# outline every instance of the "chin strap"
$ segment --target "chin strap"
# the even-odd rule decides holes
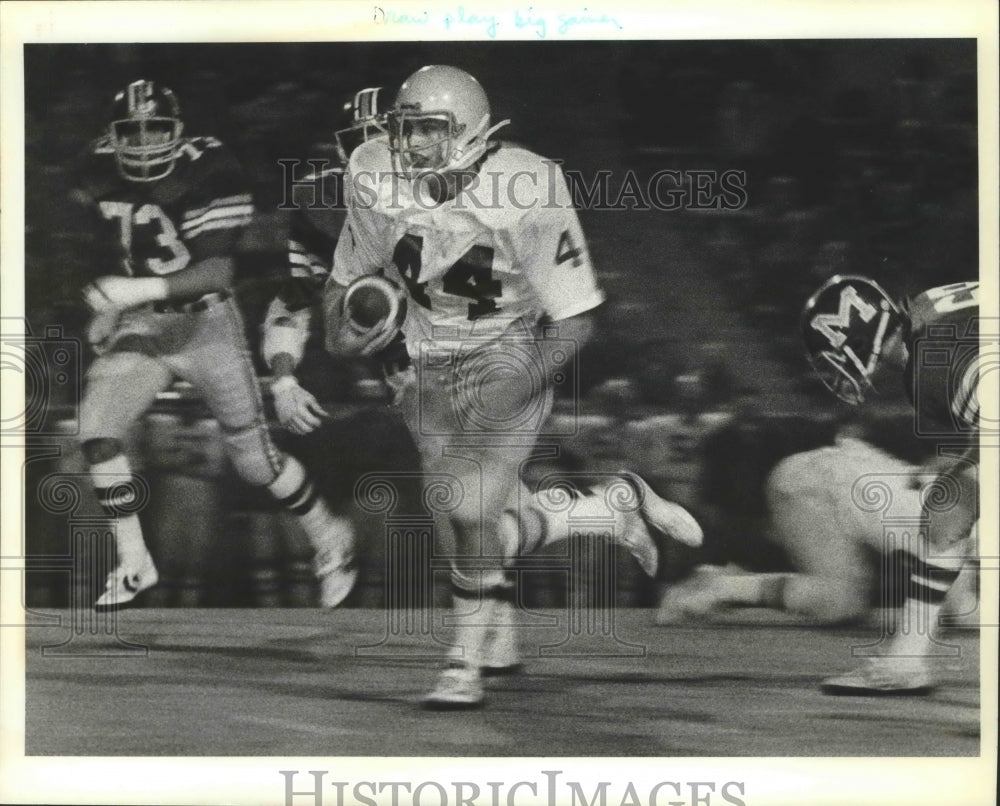
[[[455,171],[462,170],[472,165],[481,158],[487,147],[490,137],[501,128],[510,124],[510,120],[506,119],[488,128],[489,116],[485,114],[469,139],[464,149],[456,150],[456,159],[450,161],[444,171]]]
[[[866,375],[870,375],[874,370],[881,355],[885,334],[889,323],[890,315],[887,310],[883,310],[878,326],[878,329],[873,342],[873,348],[866,367]]]

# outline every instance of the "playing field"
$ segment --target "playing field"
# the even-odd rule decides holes
[[[851,646],[876,640],[875,632],[809,629],[774,617],[765,622],[691,627],[657,627],[651,610],[621,610],[597,623],[569,624],[562,610],[535,615],[524,631],[525,669],[519,676],[493,679],[486,708],[473,712],[433,713],[418,708],[440,667],[440,650],[430,635],[417,629],[408,635],[379,610],[322,611],[305,609],[171,610],[138,609],[117,614],[117,621],[81,623],[74,632],[68,611],[59,612],[63,625],[33,626],[27,632],[27,755],[168,756],[200,755],[379,756],[975,756],[980,750],[979,640],[975,631],[952,632],[943,639],[956,654],[936,661],[943,686],[931,697],[865,699],[824,697],[816,686],[823,677],[851,666]]]

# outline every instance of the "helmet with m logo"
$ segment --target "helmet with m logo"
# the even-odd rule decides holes
[[[837,275],[828,280],[805,303],[801,319],[801,328],[808,359],[822,382],[842,400],[852,405],[861,404],[872,387],[871,378],[881,358],[885,342],[903,323],[903,315],[898,306],[878,283],[865,277],[853,275]]]

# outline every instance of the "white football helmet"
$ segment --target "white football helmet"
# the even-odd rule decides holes
[[[400,89],[394,106],[388,115],[389,141],[398,170],[407,175],[425,171],[444,172],[463,170],[478,161],[487,151],[490,136],[503,126],[509,124],[509,119],[491,126],[490,107],[485,91],[476,79],[465,71],[451,66],[431,65],[422,68],[407,78]]]
[[[343,105],[342,110],[345,125],[335,132],[337,154],[343,166],[347,165],[351,154],[356,147],[369,140],[385,137],[385,113],[381,109],[380,101],[381,87],[364,88],[355,94]]]

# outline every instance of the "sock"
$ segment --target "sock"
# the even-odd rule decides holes
[[[765,574],[728,575],[720,577],[715,581],[718,586],[720,599],[728,604],[779,609],[785,608],[784,596],[788,578],[786,574],[769,573]]]
[[[520,657],[518,637],[519,629],[516,619],[516,607],[513,603],[503,600],[498,600],[495,606],[493,630],[489,635],[484,654],[484,665],[495,668],[502,669],[508,667],[513,667],[520,663]]]
[[[451,580],[454,608],[453,619],[455,626],[454,650],[451,655],[453,662],[478,669],[484,664],[487,637],[497,620],[499,603],[506,597],[507,582],[503,570],[462,572],[453,568]]]
[[[523,505],[518,525],[521,533],[518,543],[521,553],[530,553],[571,538],[575,526],[585,523],[592,529],[595,523],[607,524],[607,529],[613,536],[613,542],[622,544],[624,536],[632,530],[644,530],[648,538],[648,529],[638,512],[623,512],[610,505],[605,498],[609,485],[599,485],[591,491],[571,493],[562,488],[529,493],[523,487],[521,498]],[[517,514],[510,513],[509,521],[518,522]]]
[[[327,551],[337,548],[346,559],[353,551],[353,530],[348,519],[333,514],[323,499],[319,496],[301,463],[293,457],[287,455],[284,467],[275,480],[268,485],[268,489],[282,507],[295,515],[309,538],[314,550]]]
[[[120,454],[108,460],[92,465],[90,470],[99,504],[106,516],[116,521],[116,546],[119,565],[133,570],[142,564],[148,551],[143,538],[141,526],[135,507],[140,495],[137,483],[132,474],[128,460]]]
[[[946,595],[961,571],[961,561],[956,558],[942,558],[933,563],[916,559],[910,577],[910,588],[896,627],[897,631],[892,642],[890,654],[896,656],[928,656],[934,643],[938,620]]]

